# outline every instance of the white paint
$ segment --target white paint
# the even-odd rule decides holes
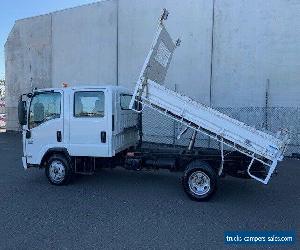
[[[26,157],[26,163],[23,168],[27,168],[27,164],[40,164],[43,157],[49,149],[58,148],[62,148],[66,149],[70,156],[110,157],[112,157],[128,147],[135,146],[138,141],[137,124],[137,115],[134,111],[121,109],[119,98],[120,94],[130,94],[130,91],[120,86],[105,86],[101,87],[85,86],[86,87],[38,89],[37,92],[41,93],[45,91],[52,91],[61,93],[61,110],[60,117],[48,120],[43,120],[43,122],[32,128],[28,124],[23,127],[23,157]],[[104,93],[105,102],[104,109],[104,117],[74,117],[73,107],[74,93],[79,91],[89,92],[99,91]],[[62,137],[61,143],[57,139],[57,131],[61,131]],[[101,140],[101,132],[106,132],[106,138],[105,142]],[[31,138],[26,138],[26,130],[30,130],[31,134]],[[114,115],[114,126],[112,126],[112,115]],[[28,111],[34,107],[28,107],[27,114],[28,116]]]

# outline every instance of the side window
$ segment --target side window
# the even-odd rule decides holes
[[[31,101],[29,113],[29,129],[36,127],[43,123],[53,119],[60,118],[61,110],[61,94],[57,92],[42,92],[40,93],[36,93],[34,96]]]
[[[126,94],[121,94],[120,97],[120,101],[121,109],[124,110],[129,110],[129,106],[132,98],[132,95]]]
[[[81,91],[79,92],[75,92],[74,97],[74,117],[104,117],[105,103],[105,99],[104,92],[100,91]]]

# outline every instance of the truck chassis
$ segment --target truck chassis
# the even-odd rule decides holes
[[[181,146],[173,146],[164,144],[144,142],[140,146],[129,149],[118,154],[114,157],[103,158],[89,157],[70,157],[66,151],[56,149],[44,157],[42,164],[38,167],[45,168],[46,174],[51,184],[58,185],[64,185],[70,182],[73,178],[75,174],[85,174],[90,175],[94,173],[96,169],[121,167],[127,170],[140,171],[144,169],[153,170],[166,169],[173,172],[183,172],[182,181],[184,190],[191,199],[199,201],[207,200],[213,195],[217,188],[219,178],[228,175],[239,178],[250,179],[247,168],[252,159],[236,151],[224,151],[226,157],[223,161],[224,163],[221,175],[218,174],[220,165],[222,161],[220,154],[220,150],[212,148],[194,148],[190,151],[187,147]],[[253,175],[264,177],[267,171],[261,163],[255,162],[251,169]],[[53,162],[56,164],[53,168]]]

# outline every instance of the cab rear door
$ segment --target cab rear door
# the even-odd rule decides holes
[[[108,109],[110,93],[107,89],[103,88],[104,89],[95,89],[73,90],[70,96],[69,139],[69,151],[70,155],[74,156],[109,157],[108,118]]]

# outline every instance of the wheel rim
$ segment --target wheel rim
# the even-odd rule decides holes
[[[211,186],[210,185],[210,178],[204,172],[200,171],[194,171],[190,176],[188,181],[189,187],[192,193],[202,196],[206,194],[210,191]]]
[[[56,160],[52,162],[49,167],[49,176],[52,181],[56,183],[59,183],[63,181],[65,177],[65,167],[63,163],[60,161]]]

